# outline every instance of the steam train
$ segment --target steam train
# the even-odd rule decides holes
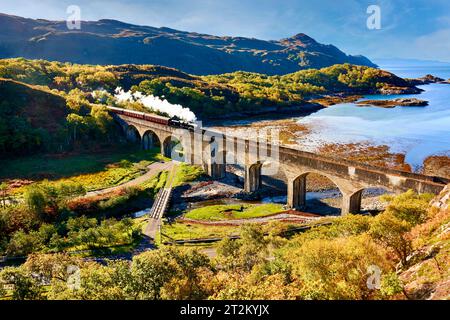
[[[159,124],[190,130],[194,130],[196,128],[196,124],[189,122],[184,121],[176,116],[169,118],[152,114],[141,112],[123,109],[114,107],[108,107],[109,111],[115,114],[122,115],[130,117],[144,120]]]

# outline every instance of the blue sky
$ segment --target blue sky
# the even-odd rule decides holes
[[[81,7],[83,20],[97,20],[105,17],[142,25],[164,26],[182,30],[219,35],[244,36],[270,40],[288,37],[301,32],[306,33],[322,43],[332,43],[348,53],[355,54],[363,54],[371,58],[408,58],[450,61],[450,0],[254,0],[137,0],[133,1],[119,0],[14,0],[0,0],[0,12],[33,18],[66,19],[66,7],[73,4]],[[380,30],[369,30],[365,24],[368,16],[366,12],[368,5],[380,5],[382,24]]]

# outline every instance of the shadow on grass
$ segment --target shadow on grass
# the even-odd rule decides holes
[[[122,161],[128,161],[133,163],[137,163],[144,160],[151,161],[155,161],[159,160],[158,155],[159,149],[148,150],[148,151],[141,150],[139,146],[131,145],[121,145],[116,147],[106,148],[101,149],[96,152],[91,151],[87,152],[58,154],[39,155],[8,160],[0,160],[0,179],[26,179],[39,180],[43,179],[54,180],[84,174],[90,174],[104,171],[108,165],[116,164]]]

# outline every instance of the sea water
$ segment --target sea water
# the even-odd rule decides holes
[[[409,95],[373,95],[365,96],[364,99],[375,99],[416,98],[429,101],[429,107],[398,107],[394,108],[362,107],[352,103],[345,103],[323,109],[316,113],[298,120],[298,122],[313,127],[312,133],[299,140],[299,146],[303,149],[312,150],[325,143],[344,143],[365,142],[378,145],[389,145],[391,152],[406,153],[406,162],[417,168],[423,164],[424,159],[431,155],[442,154],[450,154],[450,84],[432,84],[419,87],[425,91],[421,94]],[[381,66],[381,68],[392,72],[402,77],[415,78],[430,74],[446,79],[450,79],[450,66],[387,66]]]

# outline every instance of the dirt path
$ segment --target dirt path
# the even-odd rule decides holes
[[[217,255],[217,249],[214,247],[208,247],[210,248],[205,248],[200,250],[200,252],[205,254],[206,255],[211,259],[215,258]]]
[[[144,174],[138,177],[123,184],[105,189],[88,192],[84,197],[89,197],[102,195],[110,193],[119,189],[130,187],[134,187],[139,185],[145,182],[150,179],[157,174],[162,171],[171,170],[174,164],[172,161],[170,162],[155,162],[146,167],[148,171]]]

